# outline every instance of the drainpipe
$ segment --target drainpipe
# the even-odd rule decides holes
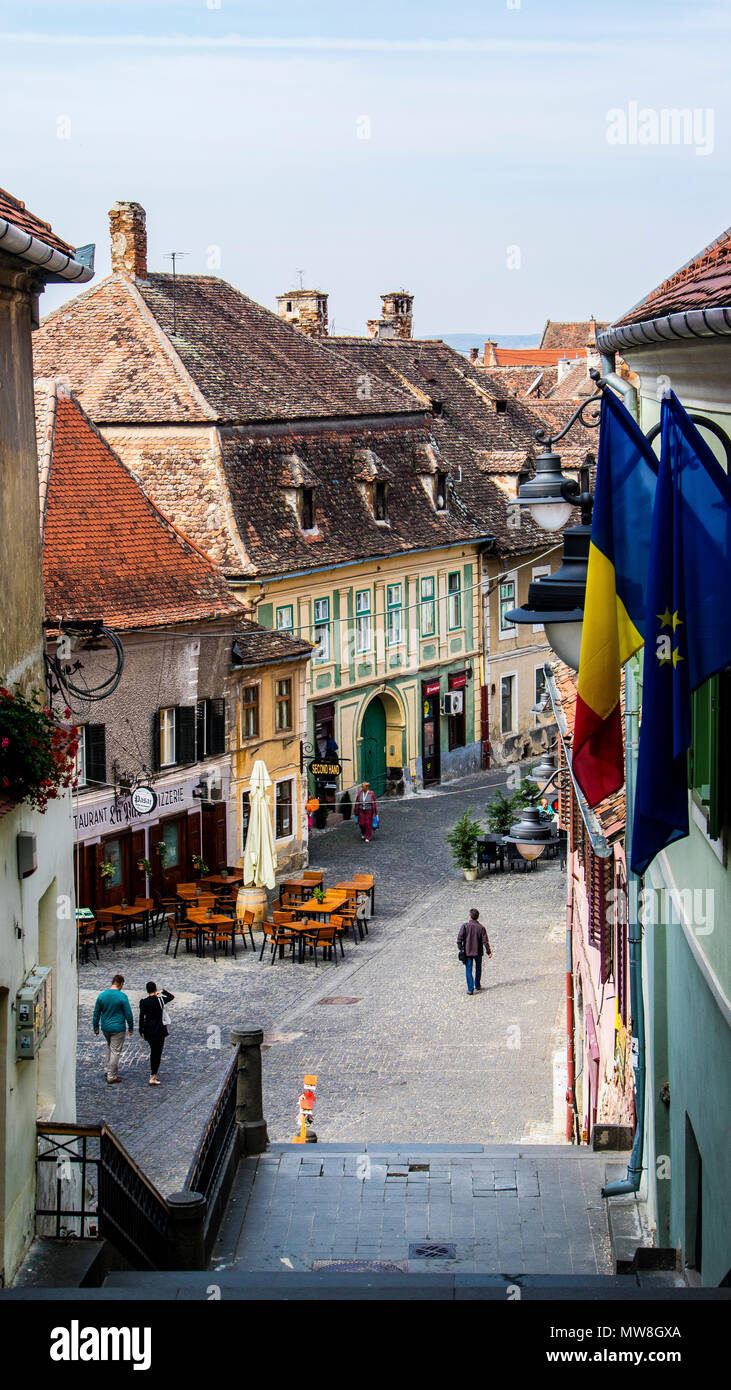
[[[566,1019],[567,1041],[566,1139],[571,1143],[575,1142],[575,1073],[573,970],[572,945],[573,890],[574,881],[569,855],[567,852],[567,877],[569,885],[566,908]]]
[[[640,918],[640,898],[641,880],[627,865],[628,904],[628,931],[632,1033],[632,1045],[635,1055],[633,1064],[635,1089],[636,1129],[626,1177],[602,1188],[602,1197],[609,1197],[635,1193],[639,1190],[643,1168],[645,1113],[646,1066],[645,1026],[642,981],[642,926]],[[631,846],[634,809],[639,712],[639,689],[637,677],[637,657],[632,657],[625,667],[625,709],[626,823],[625,846]]]
[[[624,405],[635,420],[639,423],[639,405],[637,389],[615,372],[616,352],[607,353],[601,352],[601,366],[602,378],[607,384],[621,395]]]

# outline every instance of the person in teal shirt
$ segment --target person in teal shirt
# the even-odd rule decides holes
[[[123,992],[124,976],[114,975],[111,988],[102,991],[97,997],[94,1008],[92,1026],[94,1032],[97,1036],[101,1028],[107,1042],[105,1073],[107,1083],[116,1083],[122,1080],[118,1075],[118,1066],[125,1039],[125,1028],[132,1036],[134,1029],[134,1019],[128,996]]]

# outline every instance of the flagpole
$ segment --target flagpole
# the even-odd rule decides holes
[[[603,1186],[601,1194],[604,1198],[634,1193],[639,1190],[643,1170],[646,1080],[646,1045],[642,969],[641,878],[630,869],[627,848],[632,845],[639,724],[639,685],[637,674],[639,654],[625,664],[625,857],[627,882],[630,997],[636,1124],[635,1135],[625,1178]]]

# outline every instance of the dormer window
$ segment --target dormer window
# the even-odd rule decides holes
[[[507,413],[507,399],[495,399],[495,407],[496,413]]]
[[[436,416],[441,416],[443,413],[443,402],[439,399],[432,398],[431,401],[432,413]]]
[[[388,522],[388,512],[387,505],[388,499],[387,494],[388,490],[385,482],[376,481],[374,485],[373,500],[373,506],[374,516],[377,521],[384,522]]]
[[[440,471],[436,473],[435,490],[435,502],[436,510],[440,512],[447,512],[447,473]]]
[[[314,529],[315,524],[314,515],[314,490],[310,487],[303,487],[301,490],[301,500],[300,523],[302,531],[308,531]]]

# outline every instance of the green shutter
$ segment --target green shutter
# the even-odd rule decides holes
[[[104,724],[94,725],[90,724],[85,727],[85,773],[87,783],[95,783],[104,785],[106,781],[106,762],[105,729]]]
[[[189,764],[195,762],[195,756],[196,710],[195,706],[182,706],[176,708],[175,725],[175,756],[177,764]]]

